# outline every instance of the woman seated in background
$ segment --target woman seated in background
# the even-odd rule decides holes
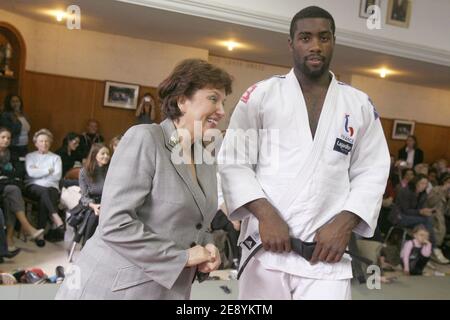
[[[18,161],[13,161],[9,148],[11,137],[11,133],[7,128],[1,127],[0,130],[0,193],[3,200],[3,208],[6,215],[7,236],[8,250],[10,253],[16,251],[17,249],[14,244],[14,228],[17,217],[21,225],[23,234],[33,240],[41,238],[44,232],[44,229],[37,230],[31,225],[26,216],[25,211],[25,206],[20,187],[22,181],[16,174],[15,166]]]
[[[421,174],[418,174],[411,180],[406,188],[401,188],[396,197],[394,207],[391,213],[391,219],[393,223],[401,227],[412,228],[421,224],[425,226],[430,235],[430,240],[433,246],[436,244],[432,216],[434,209],[426,207],[427,195],[425,191],[428,185],[428,180],[426,176]]]
[[[23,112],[23,102],[20,96],[16,95],[9,95],[5,98],[4,105],[4,109],[2,114],[0,118],[0,126],[5,127],[10,130],[12,137],[11,143],[10,150],[15,157],[19,158],[24,157],[28,152],[28,148],[30,125],[25,116]]]
[[[84,244],[94,233],[97,226],[100,213],[100,205],[103,188],[107,172],[110,159],[110,152],[108,148],[102,144],[96,144],[98,143],[92,145],[91,149],[84,166],[80,171],[79,183],[81,194],[80,202],[83,206],[91,208],[93,210],[94,214],[90,216],[87,222],[85,231],[84,232]]]
[[[400,183],[397,187],[396,194],[402,188],[406,188],[411,180],[414,179],[415,175],[415,173],[413,169],[407,168],[402,170],[402,177],[400,181]]]
[[[111,152],[112,155],[115,151],[122,137],[122,135],[118,135],[111,139],[109,146],[109,148]]]
[[[53,138],[52,133],[46,129],[41,129],[35,133],[33,138],[37,151],[30,153],[26,155],[26,164],[27,178],[25,182],[26,187],[25,191],[31,198],[39,202],[39,214],[37,228],[44,228],[49,220],[53,223],[51,233],[53,239],[58,240],[63,240],[65,231],[63,221],[58,213],[59,191],[59,183],[61,179],[62,169],[61,157],[49,151]],[[42,246],[46,243],[43,241],[36,242],[38,246]]]
[[[69,132],[65,137],[63,141],[63,145],[55,153],[60,156],[62,163],[62,177],[64,177],[63,182],[63,186],[67,187],[75,185],[78,185],[78,179],[75,180],[66,178],[66,174],[73,168],[76,162],[82,163],[82,155],[78,152],[78,148],[80,143],[80,139],[79,135],[73,132]]]

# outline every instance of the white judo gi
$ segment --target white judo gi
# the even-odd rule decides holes
[[[245,261],[254,244],[254,240],[259,240],[258,221],[243,205],[259,198],[265,198],[275,207],[290,229],[290,235],[305,241],[313,241],[316,231],[345,209],[361,217],[361,222],[354,231],[365,237],[373,236],[390,167],[389,152],[377,111],[366,94],[336,80],[334,74],[325,99],[314,140],[311,133],[306,105],[299,83],[292,69],[287,75],[273,77],[252,86],[245,92],[232,115],[229,127],[218,156],[219,171],[222,181],[223,194],[231,219],[243,220],[239,242],[242,248],[241,264]],[[323,298],[349,298],[349,287],[352,274],[350,257],[346,254],[339,263],[331,264],[320,262],[314,266],[294,252],[279,254],[260,249],[241,274],[240,287],[240,298],[321,298],[316,292],[327,281],[328,294],[323,293]],[[269,286],[261,285],[260,281],[265,278]],[[276,275],[272,280],[267,279],[274,271]],[[278,282],[279,288],[273,287]]]

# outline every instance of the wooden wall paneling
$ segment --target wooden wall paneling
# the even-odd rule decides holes
[[[432,163],[441,158],[445,158],[450,160],[450,127],[441,126],[416,122],[415,129],[415,134],[419,142],[419,146],[424,152],[425,157],[424,161],[427,163]],[[405,145],[405,141],[391,139],[394,120],[392,119],[387,119],[381,118],[382,124],[388,143],[390,152],[397,158],[398,150]]]
[[[96,80],[74,78],[65,76],[53,75],[35,72],[26,72],[23,96],[26,114],[29,118],[32,127],[31,135],[41,128],[48,128],[54,135],[55,140],[51,150],[56,150],[62,143],[64,136],[71,131],[82,133],[85,129],[87,121],[91,118],[97,119],[100,124],[100,132],[105,138],[107,145],[114,136],[125,133],[127,129],[136,124],[135,110],[128,110],[103,106],[105,82]],[[140,86],[140,99],[145,92],[149,92],[156,98],[156,88]],[[157,106],[157,121],[161,121],[161,113]]]

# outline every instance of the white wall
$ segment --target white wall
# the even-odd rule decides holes
[[[69,30],[65,27],[38,22],[0,9],[0,21],[8,22],[17,28],[24,38],[27,48],[26,70],[61,75],[99,80],[113,80],[139,84],[149,86],[157,86],[170,72],[179,61],[188,58],[197,58],[208,59],[208,51],[206,50],[143,40],[84,30]]]
[[[377,109],[381,116],[386,118],[412,120],[423,123],[450,126],[450,90],[443,90],[411,85],[380,79],[366,77],[357,75],[352,75],[351,85],[367,93],[375,103]]]

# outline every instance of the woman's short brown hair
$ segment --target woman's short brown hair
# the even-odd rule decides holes
[[[183,114],[179,108],[177,102],[179,97],[184,96],[189,98],[198,90],[210,86],[216,89],[225,89],[226,95],[230,94],[232,90],[231,86],[232,82],[232,77],[225,71],[201,59],[187,59],[178,64],[170,75],[159,85],[158,94],[161,101],[161,107],[165,116],[173,120],[180,118]]]

